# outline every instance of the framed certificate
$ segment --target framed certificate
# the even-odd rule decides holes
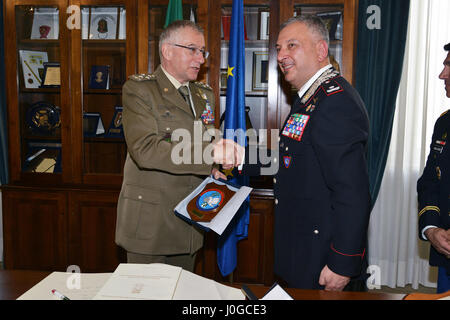
[[[41,84],[43,75],[44,67],[44,63],[48,62],[48,57],[47,52],[37,51],[19,50],[20,59],[21,61],[24,80],[24,84],[25,88],[39,88]]]
[[[60,64],[58,63],[51,63],[47,62],[45,63],[44,64],[44,69],[42,83],[40,87],[41,88],[56,88],[60,87],[61,82],[60,79]]]

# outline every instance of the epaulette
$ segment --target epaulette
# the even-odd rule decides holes
[[[450,110],[449,110],[445,111],[445,112],[441,114],[439,118],[440,118],[447,114]]]
[[[142,81],[155,80],[156,78],[157,77],[153,74],[135,74],[128,77],[130,78],[128,79],[141,82]]]
[[[194,84],[205,89],[211,90],[212,92],[212,88],[207,84],[203,82],[197,81],[198,82],[194,82]]]
[[[331,80],[327,80],[327,81],[323,83],[322,87],[328,97],[329,96],[344,91],[342,87],[335,81]]]
[[[335,78],[339,76],[339,72],[331,68],[330,68],[323,73],[311,86],[302,98],[301,102],[304,104],[314,95],[319,87],[325,88],[324,87],[324,83],[329,82],[331,82],[328,80]],[[327,95],[329,95],[328,92]]]

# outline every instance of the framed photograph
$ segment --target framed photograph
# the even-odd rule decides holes
[[[91,8],[90,20],[89,31],[89,39],[99,39],[103,40],[112,39],[117,39],[117,33],[118,25],[117,27],[118,7],[97,7],[95,8]]]
[[[108,65],[93,65],[91,68],[90,76],[88,85],[89,89],[104,89],[109,90],[110,76],[110,66]]]
[[[222,90],[226,90],[227,88],[227,80],[228,74],[227,69],[221,69],[220,74],[220,89]]]
[[[40,8],[36,8],[34,13],[33,20],[31,35],[31,39],[38,39],[43,40],[54,39],[58,39],[59,33],[59,12],[58,8],[49,8],[42,7]]]
[[[45,64],[44,62],[44,69],[42,83],[40,87],[41,88],[56,88],[60,87],[61,82],[60,79],[60,63],[50,63],[46,62]]]
[[[252,91],[266,91],[268,87],[268,52],[266,51],[259,52],[258,50],[253,53],[253,68],[252,87]]]
[[[268,40],[269,38],[269,27],[270,13],[268,10],[264,9],[259,12],[259,40]]]

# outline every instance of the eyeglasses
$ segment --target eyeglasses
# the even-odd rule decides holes
[[[190,51],[192,55],[196,55],[201,54],[205,60],[206,59],[209,57],[209,52],[204,50],[205,49],[199,49],[195,47],[190,46],[186,46],[178,44],[171,44],[171,45],[182,48],[190,50]]]

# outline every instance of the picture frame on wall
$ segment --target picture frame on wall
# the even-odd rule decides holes
[[[259,12],[259,30],[258,34],[259,36],[259,40],[268,40],[269,38],[269,28],[270,16],[270,12],[266,9],[261,9]]]
[[[254,51],[253,54],[253,62],[252,91],[267,91],[268,87],[268,51]]]

